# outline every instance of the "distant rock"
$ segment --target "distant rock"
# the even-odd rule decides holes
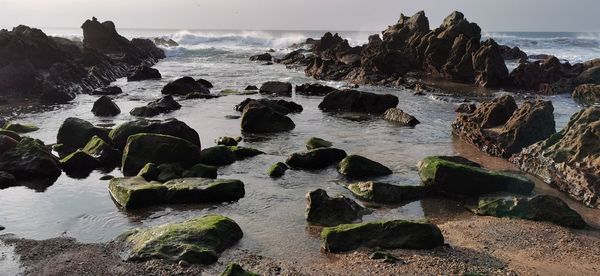
[[[292,86],[290,83],[286,82],[272,81],[267,82],[263,83],[259,90],[260,95],[261,94],[265,94],[275,96],[280,96],[291,97],[292,93]]]
[[[145,65],[141,65],[133,69],[133,71],[128,75],[127,80],[130,81],[138,81],[152,79],[160,79],[163,77],[162,76],[158,70]]]
[[[391,108],[395,108],[398,104],[399,101],[397,97],[389,94],[376,94],[367,92],[363,92],[351,90],[345,90],[328,93],[323,99],[319,106],[322,111],[331,112],[353,112],[377,114],[381,114]]]
[[[577,86],[573,92],[572,97],[577,100],[588,105],[596,103],[600,103],[600,84],[582,84]]]
[[[183,77],[170,82],[161,89],[162,94],[173,95],[186,95],[193,92],[197,92],[205,94],[209,94],[210,92],[209,88],[204,85],[202,81],[197,81],[190,77]]]
[[[309,84],[303,84],[295,87],[296,94],[300,95],[313,96],[324,96],[331,92],[339,91],[338,90],[338,89],[328,86],[320,84],[312,83],[314,84],[307,83]]]
[[[131,115],[139,117],[153,117],[163,113],[168,113],[180,109],[181,105],[174,100],[172,96],[168,95],[156,100],[149,103],[145,106],[133,108],[130,112]]]
[[[266,53],[262,54],[254,55],[250,57],[250,61],[272,61],[272,57],[269,53]]]
[[[413,127],[420,123],[415,117],[397,108],[390,108],[383,114],[383,118],[386,120],[394,122],[399,124],[403,126],[408,126]]]

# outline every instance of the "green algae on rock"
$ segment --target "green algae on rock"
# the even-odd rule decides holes
[[[363,200],[378,203],[400,203],[420,199],[430,194],[431,192],[431,188],[424,186],[401,186],[378,182],[368,181],[370,182],[362,182],[351,184],[347,187],[355,196]]]
[[[338,171],[343,175],[348,178],[358,178],[375,177],[388,175],[393,173],[389,168],[377,162],[361,156],[357,155],[349,155],[340,162],[338,166]]]
[[[62,150],[64,154],[69,154],[85,146],[93,136],[98,136],[104,139],[108,140],[108,130],[103,128],[95,127],[92,123],[78,118],[70,117],[63,122],[60,127],[57,134],[57,144],[62,144]]]
[[[39,130],[39,127],[36,126],[31,124],[10,123],[7,123],[4,127],[5,130],[12,131],[18,133],[26,133],[33,132]]]
[[[120,160],[121,156],[120,151],[110,145],[107,141],[98,136],[93,136],[89,141],[83,148],[83,151],[98,159],[103,166],[107,166],[116,165]]]
[[[330,197],[324,189],[318,189],[308,193],[306,197],[308,204],[306,211],[306,218],[309,223],[324,226],[335,226],[341,224],[352,223],[361,218],[363,214],[367,213],[368,211],[351,199],[343,196],[335,197]]]
[[[143,133],[147,133],[162,134],[177,137],[188,141],[199,147],[201,146],[199,136],[197,132],[186,124],[176,119],[172,118],[163,121],[157,120],[139,119],[121,124],[114,128],[109,134],[110,139],[114,142],[114,146],[121,150],[126,146],[127,140],[132,135]]]
[[[341,252],[353,250],[361,247],[393,249],[399,248],[408,249],[431,249],[440,246],[444,244],[444,238],[439,228],[433,224],[413,222],[401,220],[394,220],[392,221],[373,222],[354,224],[344,224],[333,227],[327,227],[322,230],[321,235],[321,245],[322,249],[328,252]]]
[[[310,150],[318,148],[328,148],[333,146],[333,143],[329,141],[316,137],[312,137],[306,142],[306,146],[308,150]]]
[[[290,167],[295,168],[310,170],[314,170],[323,169],[334,164],[338,163],[347,156],[346,152],[340,149],[334,148],[318,148],[316,149],[294,153],[290,156],[288,158],[286,162]]]
[[[240,240],[243,236],[242,230],[236,222],[226,217],[219,215],[210,214],[202,217],[196,218],[179,223],[167,224],[151,228],[144,228],[134,229],[122,235],[121,238],[129,247],[128,260],[135,261],[142,261],[152,259],[162,259],[173,262],[185,261],[191,264],[211,264],[217,261],[219,257],[219,253],[232,246]]]
[[[282,177],[289,168],[285,163],[281,162],[278,162],[274,164],[267,170],[267,173],[270,177],[275,178],[277,178]]]
[[[0,160],[0,170],[5,171],[13,175],[19,179],[36,179],[45,178],[54,179],[61,175],[62,172],[59,159],[52,154],[46,147],[42,141],[30,138],[22,138],[16,146],[5,152]]]
[[[259,276],[259,274],[247,271],[244,269],[239,265],[235,263],[230,263],[226,268],[220,275],[221,276]]]
[[[245,147],[237,146],[229,146],[230,150],[234,152],[234,153],[237,157],[238,160],[254,157],[259,155],[264,154],[264,152],[257,149]]]

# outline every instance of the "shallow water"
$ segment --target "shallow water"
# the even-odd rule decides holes
[[[399,127],[391,123],[375,118],[364,120],[351,120],[342,116],[324,113],[317,108],[322,98],[295,96],[291,99],[304,107],[303,113],[290,115],[298,127],[292,131],[278,134],[245,136],[240,131],[239,120],[226,119],[225,115],[236,115],[232,108],[248,96],[229,96],[207,100],[181,100],[182,109],[156,118],[176,117],[199,132],[203,148],[215,145],[214,140],[220,136],[244,136],[242,145],[259,149],[268,154],[238,162],[219,169],[219,178],[235,178],[245,182],[246,196],[237,202],[214,205],[188,205],[155,207],[132,212],[119,209],[108,194],[108,182],[98,180],[104,173],[96,171],[85,179],[73,179],[64,174],[51,186],[34,189],[22,186],[0,190],[0,225],[7,227],[5,231],[26,238],[43,239],[66,235],[84,242],[107,242],[131,227],[150,226],[179,221],[207,213],[219,213],[230,217],[240,224],[245,235],[238,247],[258,252],[263,255],[305,261],[318,258],[319,239],[304,220],[305,193],[317,188],[326,189],[330,195],[341,194],[352,196],[344,187],[348,183],[332,168],[317,172],[289,171],[282,179],[272,180],[264,172],[273,162],[284,161],[289,154],[305,149],[304,142],[314,135],[332,141],[336,147],[346,150],[350,154],[359,154],[380,162],[391,168],[395,174],[379,179],[390,183],[416,185],[420,182],[415,164],[425,156],[462,154],[493,169],[514,170],[506,161],[486,156],[472,147],[452,138],[450,125],[455,117],[454,109],[464,98],[444,95],[415,96],[401,89],[364,86],[359,90],[398,95],[400,100],[399,107],[418,118],[422,123],[415,128]],[[196,49],[178,48],[168,50],[169,58],[156,65],[164,79],[129,83],[123,78],[114,84],[123,87],[124,93],[114,98],[124,113],[113,118],[97,118],[90,111],[96,96],[81,95],[71,104],[34,112],[17,111],[11,116],[14,121],[37,124],[41,129],[29,135],[54,144],[59,125],[68,117],[77,117],[99,124],[110,126],[134,119],[127,113],[133,108],[160,97],[160,88],[170,80],[186,75],[210,80],[215,86],[213,93],[226,89],[242,89],[248,85],[260,85],[263,81],[278,80],[300,84],[313,81],[301,72],[287,69],[282,65],[264,66],[247,60],[249,56],[267,50],[256,45],[247,49],[209,48]],[[365,221],[384,219],[419,219],[434,215],[444,204],[417,201],[405,205],[381,208],[364,218]],[[580,107],[567,96],[553,96],[557,129],[561,129]],[[600,220],[599,212],[568,201],[572,205],[583,211],[586,219],[596,225]],[[557,194],[544,184],[539,184],[535,192]],[[114,170],[111,175],[120,177],[120,171]],[[329,85],[339,86],[344,84],[330,81]]]

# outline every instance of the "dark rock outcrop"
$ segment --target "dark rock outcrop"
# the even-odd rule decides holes
[[[312,170],[316,170],[323,169],[332,165],[337,164],[343,159],[347,156],[346,152],[340,149],[332,148],[318,148],[312,150],[301,152],[294,153],[288,157],[286,162],[290,167],[299,169]]]
[[[246,132],[253,133],[264,133],[288,131],[295,128],[294,122],[287,116],[279,112],[274,108],[268,105],[266,105],[258,101],[250,101],[244,108],[244,109],[241,121],[241,129]]]
[[[272,56],[268,53],[263,53],[265,54],[260,54],[251,56],[249,59],[251,61],[272,61]]]
[[[502,57],[506,60],[515,60],[526,61],[528,58],[527,54],[524,52],[518,47],[511,47],[504,45],[499,45],[500,49],[499,47]]]
[[[53,155],[42,141],[29,138],[24,138],[19,141],[17,145],[3,153],[0,157],[0,170],[14,175],[18,179],[22,179],[26,180],[31,179],[56,179],[61,173],[61,168],[59,159]]]
[[[83,147],[95,136],[108,140],[108,130],[96,126],[82,119],[70,117],[63,122],[59,128],[57,135],[57,144],[61,144],[61,150],[64,155],[69,154]]]
[[[173,95],[186,95],[190,93],[195,92],[206,94],[210,94],[210,90],[202,80],[195,80],[190,77],[183,77],[170,82],[161,89],[162,94]]]
[[[347,187],[354,195],[362,200],[379,203],[401,203],[420,199],[428,195],[430,195],[433,190],[426,186],[402,186],[370,181],[371,182],[363,182],[351,184]]]
[[[122,89],[120,87],[116,86],[107,86],[109,87],[105,87],[99,88],[91,92],[92,95],[98,95],[102,96],[111,95],[117,95],[123,93]]]
[[[396,123],[402,126],[408,126],[413,127],[421,123],[415,117],[397,108],[390,108],[383,114],[383,118],[386,120]]]
[[[146,65],[140,65],[142,66],[135,67],[127,77],[128,82],[129,81],[138,81],[150,79],[160,79],[163,77],[162,76],[158,70]]]
[[[381,114],[391,108],[395,108],[398,104],[399,100],[396,96],[388,94],[376,94],[367,92],[363,92],[351,90],[345,90],[328,93],[323,99],[319,106],[320,109],[327,112],[353,112],[377,114]]]
[[[271,81],[262,84],[259,90],[260,95],[261,94],[265,94],[275,96],[280,96],[291,97],[292,93],[292,84],[287,82]]]
[[[120,109],[112,99],[107,96],[101,96],[96,102],[95,101],[92,109],[92,113],[97,116],[105,116],[103,117],[111,116],[115,116],[121,113]]]
[[[352,179],[374,177],[389,175],[393,173],[389,168],[377,162],[361,156],[357,155],[350,155],[345,158],[341,160],[338,166],[338,171],[343,175],[348,178]]]
[[[303,84],[295,87],[295,91],[297,95],[316,96],[324,96],[331,92],[339,91],[338,90],[338,89],[328,86],[320,84],[314,83],[310,84],[310,83],[306,84]]]
[[[124,149],[129,137],[136,134],[145,133],[163,134],[165,135],[174,136],[188,141],[199,147],[201,146],[200,139],[197,132],[185,123],[173,118],[162,121],[160,120],[153,120],[141,119],[124,123],[119,125],[109,132],[109,139],[113,141],[113,145],[120,150]]]
[[[281,100],[259,99],[253,99],[247,98],[239,104],[234,107],[235,111],[243,112],[246,106],[253,102],[257,102],[253,104],[258,104],[266,106],[274,110],[274,111],[283,115],[287,115],[291,113],[299,113],[303,111],[303,107],[300,105],[292,101]]]

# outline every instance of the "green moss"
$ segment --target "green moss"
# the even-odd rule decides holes
[[[306,146],[308,150],[319,148],[325,148],[332,147],[333,145],[333,143],[323,139],[315,137],[312,137],[306,142]]]
[[[147,181],[157,181],[159,176],[160,172],[157,165],[153,163],[148,163],[139,171],[140,172],[136,175],[142,177]]]
[[[234,244],[243,237],[243,233],[240,227],[232,220],[226,217],[218,215],[208,215],[175,224],[168,224],[152,228],[144,229],[136,229],[127,233],[122,237],[130,246],[129,260],[133,260],[162,259],[174,262],[183,261],[195,264],[210,264],[216,262],[218,258],[218,254]]]
[[[258,274],[244,270],[241,266],[235,263],[230,263],[226,268],[220,275],[221,276],[259,276]]]
[[[111,166],[116,165],[121,157],[120,152],[103,139],[98,136],[93,136],[87,144],[83,147],[83,151],[98,159],[104,166]]]
[[[140,176],[129,178],[114,178],[110,180],[109,186],[109,190],[113,199],[123,207],[130,209],[159,204],[165,202],[165,195],[168,189],[168,188],[158,182],[148,182]]]
[[[348,178],[358,178],[375,177],[387,175],[392,174],[392,171],[387,167],[379,163],[358,155],[350,155],[345,158],[339,163],[338,170],[341,174]]]
[[[7,123],[4,127],[5,130],[11,131],[17,133],[26,133],[33,132],[39,130],[39,127],[36,126],[31,124],[10,123]]]
[[[289,168],[286,164],[281,162],[278,162],[274,164],[267,170],[267,173],[270,177],[275,178],[277,178],[282,177]]]

